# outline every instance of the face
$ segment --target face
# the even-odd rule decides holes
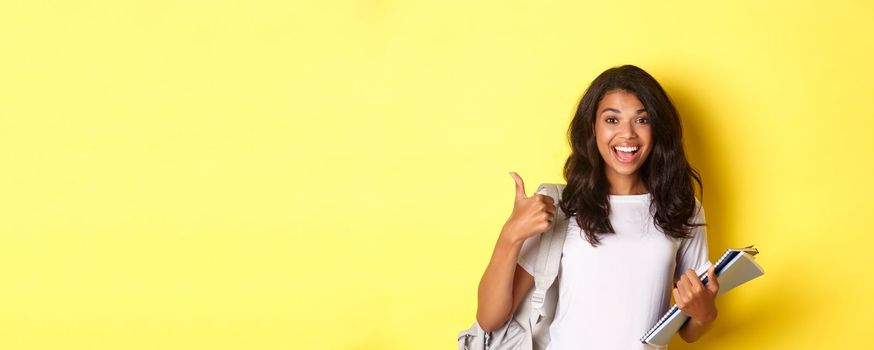
[[[650,121],[644,106],[633,93],[622,90],[615,90],[605,94],[598,104],[596,112],[595,131],[597,145],[605,164],[607,178],[624,177],[638,177],[638,171],[645,161],[652,147],[652,135]]]

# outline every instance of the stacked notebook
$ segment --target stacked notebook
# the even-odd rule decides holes
[[[738,286],[764,274],[762,267],[753,258],[759,251],[752,246],[743,248],[727,250],[715,265],[715,272],[719,285],[718,296]],[[682,327],[689,317],[682,312],[675,303],[671,309],[641,338],[641,342],[660,347],[666,346],[675,333]],[[705,286],[708,282],[707,271],[698,276]]]

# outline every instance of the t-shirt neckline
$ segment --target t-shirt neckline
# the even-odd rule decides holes
[[[612,201],[638,201],[647,200],[651,198],[651,193],[644,193],[646,194],[630,195],[608,195],[609,199]]]

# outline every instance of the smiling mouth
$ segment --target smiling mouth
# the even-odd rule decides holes
[[[637,154],[640,150],[641,146],[616,146],[612,147],[615,158],[622,163],[630,163],[637,158]]]

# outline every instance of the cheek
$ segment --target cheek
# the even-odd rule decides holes
[[[611,132],[603,127],[599,126],[596,126],[595,130],[595,134],[596,140],[597,141],[599,145],[604,144],[606,144],[608,140],[610,140],[611,136]]]
[[[611,135],[609,133],[599,129],[596,133],[595,137],[598,149],[603,153],[608,151],[608,144],[611,139]]]
[[[641,127],[641,128],[637,130],[637,134],[640,139],[645,143],[651,146],[652,144],[652,132],[650,127]]]
[[[649,125],[645,126],[643,126],[639,131],[639,136],[643,138],[647,141],[650,142],[652,139],[652,127]]]
[[[642,156],[646,157],[650,154],[654,146],[652,138],[652,132],[650,127],[642,127],[637,130],[638,137],[642,140],[640,141],[644,142],[647,146],[645,152]]]

